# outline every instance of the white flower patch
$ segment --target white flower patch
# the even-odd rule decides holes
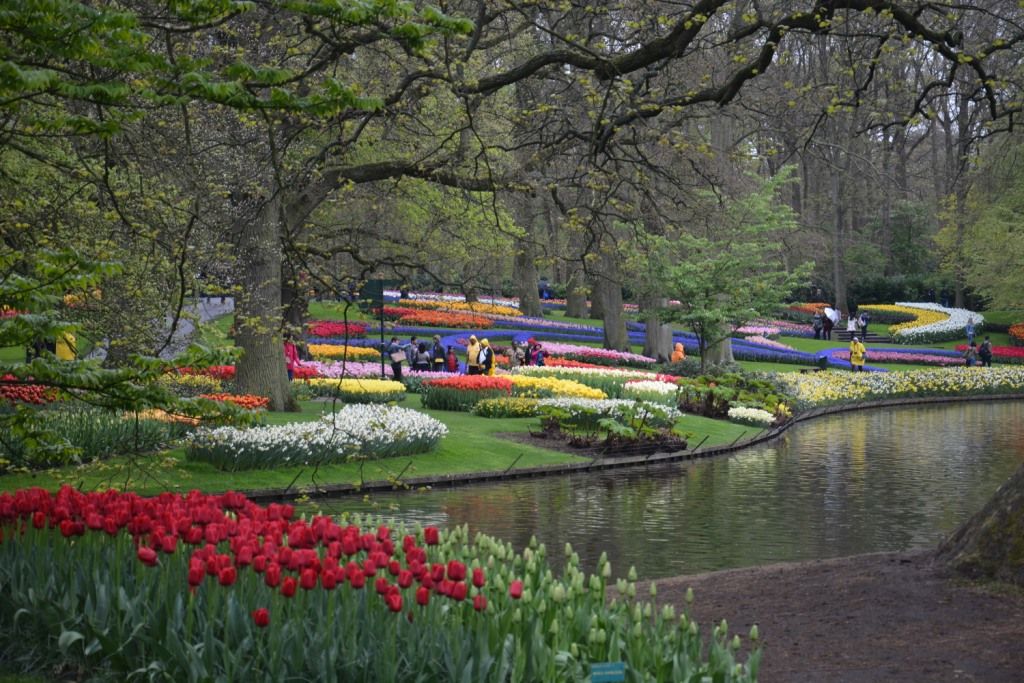
[[[774,416],[769,412],[762,409],[739,406],[733,406],[728,411],[728,419],[735,422],[760,427],[769,427],[774,421]]]
[[[448,432],[443,423],[413,409],[374,404],[351,404],[316,421],[275,426],[260,426],[243,429],[228,427],[198,430],[188,437],[188,456],[192,459],[207,461],[222,469],[231,470],[278,467],[299,464],[344,462],[355,457],[372,459],[427,452]]]
[[[934,311],[947,315],[948,319],[925,325],[898,330],[894,333],[893,339],[901,343],[928,343],[955,339],[966,334],[965,327],[972,318],[978,328],[984,323],[984,317],[979,313],[960,308],[948,308],[935,303],[921,302],[896,302],[896,306]]]
[[[594,411],[612,417],[620,417],[626,410],[638,409],[638,417],[648,417],[652,415],[663,416],[667,419],[674,421],[683,416],[677,408],[651,402],[621,399],[550,398],[537,400],[537,404],[541,406],[551,406],[565,410],[575,417],[579,416],[589,411]]]

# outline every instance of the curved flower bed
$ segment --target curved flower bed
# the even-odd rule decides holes
[[[754,336],[763,338],[766,337],[779,335],[781,331],[779,327],[771,326],[749,325],[744,325],[735,330],[735,334],[747,337]]]
[[[305,381],[315,395],[322,397],[336,398],[347,403],[385,403],[403,400],[405,396],[406,388],[403,383],[390,380],[363,378],[346,378],[342,379],[324,378],[314,378]]]
[[[797,313],[805,314],[812,317],[814,314],[823,312],[826,307],[830,307],[828,303],[820,302],[804,302],[800,303],[794,303],[787,306],[788,310]]]
[[[636,400],[641,400],[669,405],[677,405],[680,388],[676,383],[657,380],[632,380],[625,383],[622,393],[624,398]]]
[[[861,307],[870,312],[888,312],[908,314],[916,316],[914,320],[890,326],[888,330],[894,341],[900,343],[919,344],[953,340],[964,336],[966,324],[973,318],[979,330],[983,324],[984,320],[981,314],[964,309],[944,307],[938,304],[930,303],[898,302],[894,305],[873,305]]]
[[[880,399],[903,397],[977,395],[1008,393],[1021,393],[1024,389],[1024,368],[979,368],[956,367],[930,370],[920,370],[873,373],[822,372],[810,374],[785,373],[776,378],[794,394],[800,407],[811,407],[840,404],[876,398]]]
[[[536,377],[555,377],[567,380],[571,380],[602,391],[610,398],[622,398],[624,385],[631,380],[659,380],[673,382],[676,378],[666,375],[658,375],[654,373],[645,371],[604,367],[581,367],[573,366],[563,367],[556,365],[547,365],[543,366],[527,366],[514,369],[514,375],[526,375]]]
[[[572,380],[522,374],[506,375],[513,385],[512,391],[514,395],[539,398],[554,397],[565,397],[595,399],[603,399],[608,397],[603,391]]]
[[[183,367],[177,369],[180,374],[187,375],[197,374],[212,377],[224,381],[229,381],[235,378],[235,365],[223,365],[221,366],[209,366],[205,368],[199,368]]]
[[[498,316],[518,317],[523,315],[517,307],[483,302],[448,301],[421,299],[411,299],[403,302],[404,307],[411,307],[445,311],[466,312],[477,315]]]
[[[308,335],[314,337],[362,338],[366,336],[367,330],[367,326],[360,323],[332,321],[309,321],[306,326]]]
[[[296,465],[337,463],[359,458],[374,459],[419,454],[431,450],[448,431],[444,424],[422,413],[407,408],[365,404],[353,404],[313,422],[293,423],[277,426],[261,426],[244,429],[224,427],[196,431],[188,437],[187,458],[207,462],[222,470],[233,471],[282,467]]]
[[[771,413],[763,409],[740,406],[733,406],[728,409],[728,420],[738,423],[756,427],[765,428],[771,426],[775,420],[775,416]]]
[[[490,329],[493,325],[493,320],[477,315],[410,308],[385,306],[382,313],[386,318],[396,320],[406,325],[415,325],[434,326],[444,328]]]
[[[784,351],[797,351],[793,347],[775,340],[760,336],[748,336],[742,341],[751,344],[768,347]]]
[[[810,321],[804,324],[791,321],[781,320],[756,320],[756,324],[777,329],[779,330],[779,334],[784,336],[805,337],[814,337],[814,332]]]
[[[887,350],[877,350],[872,348],[868,350],[868,360],[873,363],[899,363],[933,365],[941,367],[963,365],[964,361],[961,357],[954,355],[941,355],[936,353],[891,351]],[[840,360],[849,361],[850,354],[848,350],[842,349],[830,352],[831,357]]]
[[[649,420],[663,426],[671,426],[683,415],[677,408],[657,402],[627,399],[550,398],[540,399],[520,397],[508,397],[482,400],[475,405],[472,411],[475,415],[491,418],[520,417],[535,417],[544,414],[544,408],[554,408],[568,412],[571,419],[578,424],[585,416],[593,419],[594,427],[601,418],[608,417],[619,418],[628,412],[642,419]]]

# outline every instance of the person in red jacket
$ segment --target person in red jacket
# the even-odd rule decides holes
[[[453,346],[448,346],[446,360],[446,369],[448,373],[457,373],[459,368],[458,364],[458,360]]]
[[[294,376],[294,369],[301,364],[298,354],[297,348],[295,344],[291,333],[285,333],[283,347],[289,381],[293,380]]]

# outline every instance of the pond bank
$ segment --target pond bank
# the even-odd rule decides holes
[[[299,497],[317,498],[442,487],[605,470],[716,457],[768,442],[778,437],[795,425],[811,419],[853,411],[900,406],[985,401],[1024,400],[1024,394],[998,394],[975,396],[943,396],[866,401],[837,406],[830,406],[802,412],[785,424],[770,430],[751,428],[751,437],[730,444],[702,447],[702,442],[685,451],[637,456],[595,458],[586,462],[513,469],[515,462],[504,471],[487,471],[405,478],[400,476],[395,480],[382,480],[351,483],[321,485],[314,490],[307,488],[265,489],[240,491],[253,500],[260,503],[292,500]],[[539,439],[535,444],[551,449],[551,443],[542,444]],[[579,453],[570,449],[565,452]]]
[[[842,558],[768,565],[656,580],[658,604],[672,604],[682,611],[688,586],[693,588],[696,597],[690,611],[705,634],[721,619],[727,619],[730,632],[740,634],[746,643],[751,624],[758,624],[764,651],[759,682],[819,681],[865,683],[883,681],[943,682],[956,680],[1015,683],[1024,669],[1024,649],[1020,648],[1021,625],[1024,621],[1024,590],[999,586],[969,584],[947,575],[929,552],[877,553]],[[647,584],[638,588],[638,595],[647,595]]]

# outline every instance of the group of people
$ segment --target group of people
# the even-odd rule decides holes
[[[410,369],[415,371],[458,372],[458,362],[453,346],[445,348],[439,335],[434,335],[431,342],[420,341],[414,334],[407,343],[402,344],[397,337],[392,337],[385,351],[389,358],[393,375],[396,381],[401,381],[403,364],[407,363]]]
[[[978,364],[982,367],[991,367],[993,353],[990,338],[986,336],[980,346],[976,344],[972,334],[970,334],[968,347],[963,354],[967,367],[971,367]]]
[[[815,312],[812,321],[812,328],[814,332],[814,339],[831,340],[831,332],[839,321],[839,315],[837,309],[829,308]],[[847,331],[861,337],[866,337],[871,318],[867,310],[859,313],[851,312],[847,321]]]

